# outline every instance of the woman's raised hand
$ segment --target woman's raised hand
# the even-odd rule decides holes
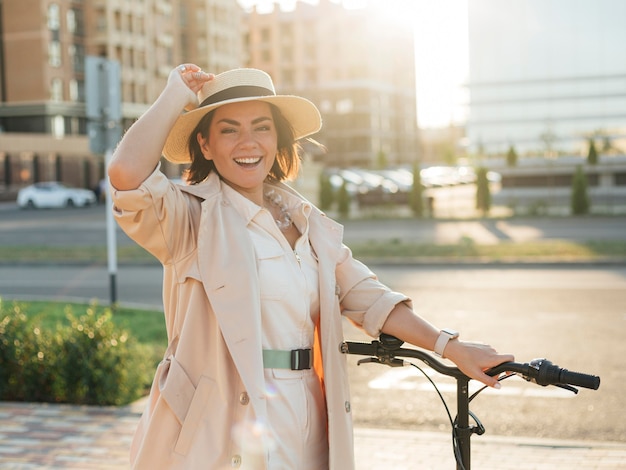
[[[169,80],[168,81],[170,84],[178,82],[182,82],[189,90],[189,100],[185,108],[188,109],[195,109],[198,105],[197,93],[205,83],[213,79],[215,75],[211,73],[207,73],[201,70],[196,64],[186,63],[178,66],[170,72]]]

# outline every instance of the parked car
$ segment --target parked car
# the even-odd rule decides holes
[[[59,182],[41,182],[23,188],[19,190],[17,198],[17,203],[20,208],[56,208],[76,206],[77,207],[82,207],[96,204],[96,196],[93,191],[85,189],[69,187]]]

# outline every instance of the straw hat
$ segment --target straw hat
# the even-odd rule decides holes
[[[276,106],[291,125],[294,131],[296,140],[318,132],[321,127],[321,117],[318,109],[313,103],[302,97],[290,95],[277,95],[270,76],[261,70],[248,68],[239,68],[216,75],[214,79],[206,83],[198,93],[199,107],[180,116],[175,123],[168,136],[162,154],[170,161],[177,163],[187,163],[191,161],[188,146],[190,134],[202,118],[209,112],[224,104],[235,103],[247,101],[262,101],[270,103]]]

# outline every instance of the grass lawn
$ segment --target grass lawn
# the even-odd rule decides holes
[[[525,261],[594,261],[626,257],[626,241],[581,242],[566,240],[550,240],[527,242],[503,242],[487,245],[476,244],[471,238],[466,238],[455,244],[410,244],[399,241],[373,242],[356,245],[352,247],[354,255],[359,258],[416,259],[434,259],[454,261],[467,261],[476,260],[497,262],[510,260]]]
[[[349,244],[356,258],[415,259],[439,259],[455,261],[469,261],[478,259],[482,261],[500,261],[513,259],[523,261],[545,260],[589,261],[626,257],[626,240],[619,240],[582,242],[567,240],[550,240],[526,242],[503,242],[487,245],[476,244],[471,238],[466,238],[455,244],[406,243],[398,240],[377,241]],[[57,247],[5,246],[0,248],[0,257],[4,262],[33,263],[83,263],[106,264],[107,260],[106,247]],[[119,263],[136,264],[158,264],[154,257],[137,245],[119,247],[117,254]]]

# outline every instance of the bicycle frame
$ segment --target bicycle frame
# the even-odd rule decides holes
[[[457,470],[471,470],[471,436],[475,434],[482,435],[485,431],[484,427],[470,411],[469,383],[471,379],[456,367],[448,366],[423,350],[402,348],[403,342],[395,337],[382,334],[380,338],[369,343],[353,342],[347,341],[342,344],[342,352],[348,354],[368,356],[368,358],[359,360],[358,364],[369,362],[387,365],[393,367],[404,366],[405,362],[398,357],[419,359],[437,372],[455,378],[457,387],[456,396],[457,415],[453,425],[456,465]],[[520,375],[527,380],[543,386],[550,385],[558,386],[577,393],[577,389],[570,385],[575,385],[596,390],[600,386],[600,377],[570,371],[559,367],[544,359],[537,359],[525,364],[510,362],[502,364],[488,371],[488,375],[499,375],[504,372],[511,372]],[[470,425],[470,415],[475,419],[477,425]]]

